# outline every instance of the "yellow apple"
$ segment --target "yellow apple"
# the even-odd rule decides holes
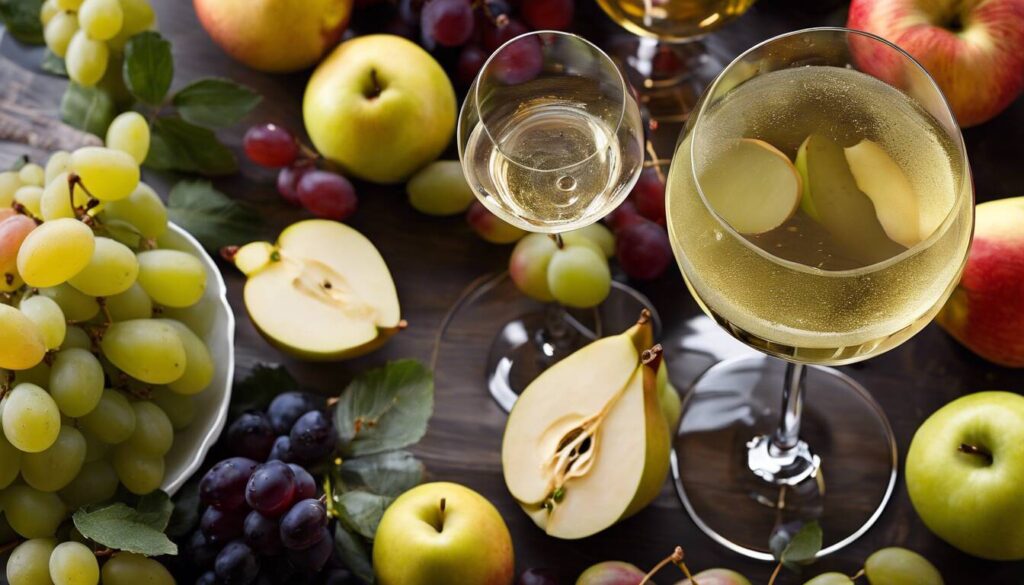
[[[343,167],[349,175],[377,183],[391,184],[403,181],[421,167],[437,158],[449,144],[455,129],[456,101],[454,90],[444,70],[427,52],[411,41],[394,35],[379,34],[354,38],[343,43],[318,66],[306,88],[303,105],[304,123],[313,144],[322,155]]]
[[[353,0],[307,0],[300,2],[293,0],[193,0],[196,13],[202,25],[215,42],[235,59],[254,69],[269,72],[289,72],[304,69],[313,65],[332,47],[339,41],[351,14]]]

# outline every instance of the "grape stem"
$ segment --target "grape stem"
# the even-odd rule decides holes
[[[861,577],[865,575],[865,569],[861,568],[859,571],[849,577],[850,581],[855,581]]]
[[[103,326],[106,327],[110,325],[114,321],[111,315],[108,307],[107,302],[105,297],[95,297],[97,305],[99,306],[104,316],[104,321]]]
[[[690,581],[691,585],[699,585],[694,579],[688,568],[683,561],[684,555],[683,549],[677,545],[672,553],[661,561],[645,575],[638,585],[645,585],[650,582],[654,575],[667,565],[671,563],[677,566],[686,576]]]
[[[0,554],[5,553],[10,550],[17,547],[22,541],[18,539],[13,540],[13,541],[0,545]]]
[[[7,371],[2,382],[0,382],[0,396],[6,395],[6,394],[12,387],[15,380],[15,371]]]
[[[666,178],[664,173],[661,168],[661,165],[656,163],[661,160],[655,150],[651,140],[646,140],[646,149],[651,159],[655,163],[653,166],[655,172],[659,180],[662,184],[666,184]]]
[[[768,585],[774,585],[775,582],[783,566],[783,565],[780,561],[775,567],[772,573],[768,582]]]

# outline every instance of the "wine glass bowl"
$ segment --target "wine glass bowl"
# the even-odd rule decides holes
[[[695,39],[714,31],[741,16],[754,4],[755,0],[597,0],[599,4],[612,20],[627,30],[639,36],[654,38],[666,42],[683,42]]]

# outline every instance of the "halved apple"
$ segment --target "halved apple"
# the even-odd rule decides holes
[[[341,223],[325,220],[308,220],[292,224],[281,233],[276,244],[257,242],[241,247],[234,256],[235,262],[248,277],[244,292],[244,301],[253,323],[269,342],[285,352],[300,358],[314,360],[340,360],[362,355],[380,346],[395,332],[403,328],[395,286],[384,260],[370,241],[357,231]]]
[[[878,143],[865,139],[855,145],[844,149],[845,156],[857,186],[873,203],[879,221],[890,239],[909,248],[920,242],[928,234],[922,234],[918,198],[909,180],[897,163]]]
[[[623,334],[597,340],[546,370],[522,393],[508,419],[502,446],[503,471],[507,487],[527,514],[551,536],[569,539],[582,538],[598,532],[644,508],[658,494],[668,472],[669,437],[665,418],[658,402],[657,373],[660,362],[660,347],[651,348],[652,329],[646,313],[635,326]]]

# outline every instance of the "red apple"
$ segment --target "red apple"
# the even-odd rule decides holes
[[[971,350],[987,360],[1004,366],[1024,368],[1024,196],[985,203],[977,206],[974,240],[960,284],[938,316],[937,321],[945,330]]]
[[[956,0],[852,0],[847,27],[876,34],[896,44],[908,52],[927,69],[947,97],[961,126],[972,126],[987,121],[1005,109],[1024,89],[1024,0],[987,0],[964,2]],[[885,79],[893,79],[897,66],[890,51],[880,45],[856,44],[858,63],[868,72]]]

